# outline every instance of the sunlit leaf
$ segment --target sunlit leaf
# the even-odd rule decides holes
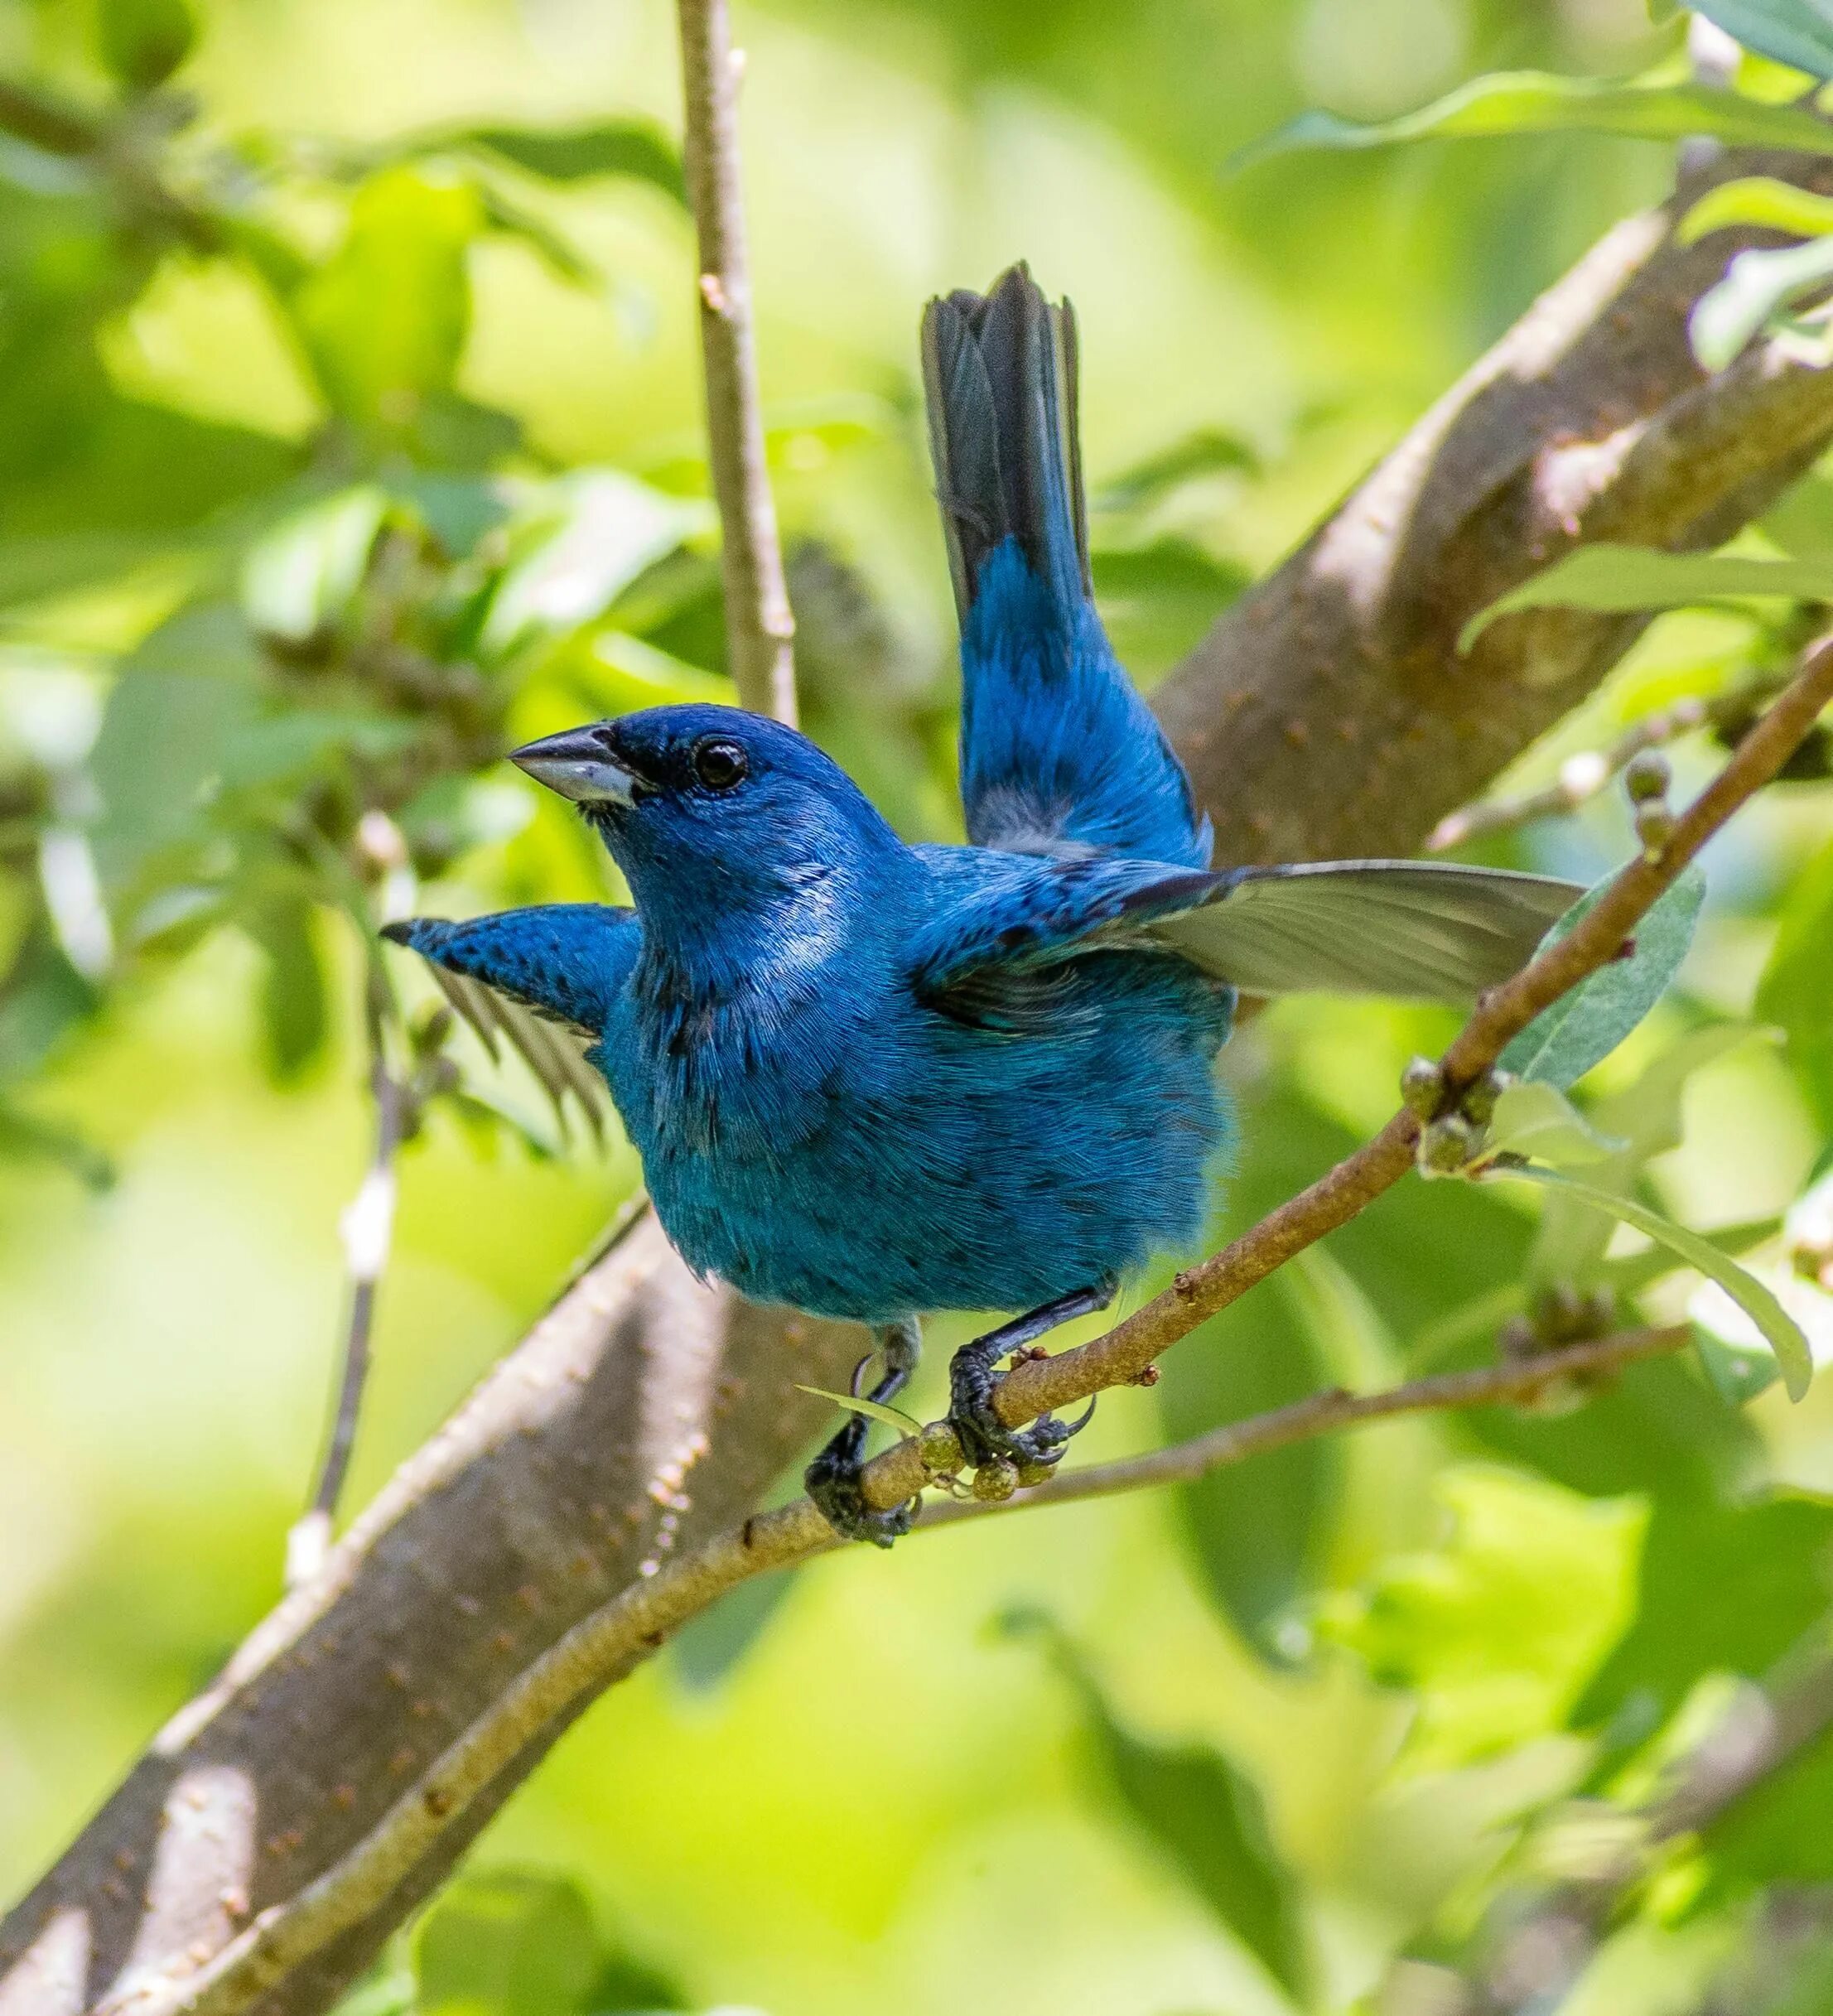
[[[1768,1287],[1707,1240],[1630,1198],[1603,1190],[1554,1170],[1503,1165],[1487,1173],[1562,1187],[1579,1199],[1618,1218],[1669,1248],[1720,1285],[1749,1316],[1775,1354],[1791,1398],[1803,1398],[1813,1375],[1813,1358],[1806,1336]]]
[[[1424,138],[1501,136],[1580,130],[1669,141],[1707,136],[1735,146],[1787,149],[1816,154],[1833,153],[1833,130],[1805,109],[1764,103],[1726,90],[1693,83],[1627,83],[1540,72],[1507,72],[1482,76],[1419,110],[1379,124],[1358,124],[1321,110],[1308,112],[1244,152],[1242,163],[1300,148],[1365,148]]]
[[[1757,990],[1756,1011],[1785,1031],[1788,1063],[1825,1138],[1833,1139],[1833,986],[1828,978],[1833,962],[1833,846],[1819,853],[1800,875],[1783,905],[1778,936]]]
[[[1672,1711],[1700,1676],[1716,1671],[1757,1676],[1765,1672],[1826,1610],[1830,1598],[1828,1547],[1833,1545],[1833,1507],[1778,1493],[1759,1497],[1657,1498],[1642,1549],[1633,1622],[1572,1710],[1575,1726],[1594,1726],[1615,1715],[1626,1701],[1643,1695],[1663,1714]]]
[[[117,1179],[117,1170],[109,1157],[73,1129],[25,1111],[10,1100],[0,1096],[0,1159],[48,1161],[69,1171],[89,1189],[99,1192],[112,1188]]]
[[[1218,1752],[1205,1746],[1161,1744],[1139,1737],[1115,1715],[1076,1647],[1049,1620],[1028,1612],[1007,1618],[1007,1629],[1043,1635],[1078,1696],[1106,1774],[1129,1815],[1160,1850],[1220,1921],[1296,2002],[1305,2004],[1311,1969],[1299,1884],[1271,1839],[1258,1788]]]
[[[1647,1016],[1679,970],[1691,944],[1705,893],[1705,876],[1691,866],[1647,913],[1635,929],[1633,951],[1595,971],[1541,1012],[1505,1047],[1498,1061],[1502,1070],[1567,1088],[1614,1050]],[[1608,884],[1589,892],[1552,929],[1546,942],[1556,943],[1580,921]]]
[[[353,199],[346,237],[337,252],[301,286],[291,305],[294,318],[330,403],[359,427],[387,436],[409,432],[432,395],[451,391],[470,325],[470,301],[466,264],[468,248],[485,225],[482,206],[470,181],[423,165],[388,167],[365,184]]]
[[[95,15],[99,51],[105,66],[121,82],[138,91],[159,86],[185,61],[196,38],[196,22],[190,0],[98,0]]]
[[[1833,15],[1823,0],[1688,0],[1694,10],[1748,48],[1773,60],[1822,79],[1833,77]]]
[[[1723,279],[1700,299],[1689,320],[1693,353],[1707,370],[1724,369],[1753,336],[1783,309],[1824,288],[1833,275],[1833,240],[1822,236],[1789,248],[1742,251],[1731,262]]]
[[[1609,614],[1666,610],[1759,596],[1812,601],[1833,599],[1833,558],[1782,558],[1683,552],[1600,543],[1580,547],[1497,600],[1469,621],[1459,636],[1459,650],[1467,651],[1492,622],[1518,610],[1560,606]]]
[[[1716,1281],[1703,1281],[1690,1300],[1688,1309],[1707,1371],[1734,1405],[1750,1396],[1758,1370],[1767,1361],[1769,1378],[1775,1377],[1776,1363],[1763,1336],[1748,1312]],[[1816,1367],[1833,1361],[1833,1295],[1795,1273],[1785,1262],[1773,1260],[1749,1270],[1771,1293],[1807,1339]]]
[[[609,121],[576,128],[533,128],[497,127],[474,129],[449,137],[446,144],[465,144],[487,151],[528,173],[549,181],[571,182],[608,176],[629,177],[645,181],[684,204],[687,197],[679,152],[661,129],[640,118]]]
[[[1599,1133],[1555,1085],[1541,1079],[1522,1078],[1507,1084],[1498,1099],[1484,1145],[1484,1154],[1511,1153],[1532,1156],[1556,1166],[1597,1163],[1609,1158],[1628,1145],[1620,1139]]]
[[[240,596],[250,625],[260,634],[298,644],[335,625],[346,612],[360,586],[388,506],[382,489],[363,485],[309,506],[274,528],[251,547],[243,565]]]
[[[1421,1710],[1408,1749],[1420,1769],[1452,1768],[1560,1726],[1634,1615],[1634,1588],[1647,1514],[1637,1500],[1587,1498],[1544,1482],[1485,1466],[1454,1469],[1441,1475],[1435,1488],[1451,1520],[1450,1534],[1439,1549],[1390,1559],[1360,1597],[1334,1601],[1322,1628],[1361,1655],[1377,1683],[1418,1694]]]
[[[1803,237],[1820,236],[1833,231],[1833,197],[1770,176],[1749,176],[1719,183],[1697,200],[1681,219],[1676,234],[1682,244],[1692,244],[1715,231],[1729,227],[1755,226]]]
[[[668,496],[620,470],[586,470],[575,472],[549,487],[516,534],[516,552],[499,581],[481,630],[481,647],[492,657],[505,654],[540,635],[566,632],[601,614],[625,585],[707,523],[706,508]]]

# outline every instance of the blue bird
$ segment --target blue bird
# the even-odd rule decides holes
[[[1030,1482],[1059,1459],[1075,1427],[1049,1417],[1014,1432],[995,1411],[997,1360],[1068,1318],[1107,1305],[1122,1279],[1196,1241],[1231,1121],[1213,1068],[1238,996],[1311,987],[1459,999],[1513,972],[1580,892],[1561,881],[1439,864],[1360,862],[1212,871],[1211,836],[1181,765],[1112,653],[1093,604],[1076,439],[1074,325],[1068,304],[1049,305],[1020,265],[982,297],[962,291],[929,305],[922,339],[933,453],[962,627],[961,778],[968,846],[907,846],[828,757],[790,727],[708,704],[660,707],[533,742],[512,760],[581,808],[628,879],[634,909],[554,904],[456,923],[420,919],[386,934],[584,1033],[642,1163],[658,1217],[688,1266],[753,1299],[874,1325],[882,1370],[871,1397],[892,1399],[915,1367],[923,1315],[948,1310],[1025,1310],[962,1349],[951,1365],[951,1418],[971,1465],[1011,1463]],[[808,1468],[809,1491],[841,1533],[889,1546],[914,1509],[871,1510],[858,1483],[867,1423],[856,1416]]]

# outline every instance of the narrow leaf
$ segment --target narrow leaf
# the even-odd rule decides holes
[[[1376,125],[1358,124],[1319,110],[1307,113],[1237,156],[1237,166],[1270,155],[1306,148],[1359,149],[1440,137],[1489,137],[1582,130],[1671,141],[1696,136],[1715,137],[1734,145],[1781,148],[1816,154],[1833,153],[1833,128],[1804,108],[1763,103],[1729,91],[1692,83],[1627,83],[1525,71],[1485,75],[1414,113]]]
[[[1599,1162],[1623,1150],[1628,1144],[1618,1138],[1605,1136],[1594,1128],[1554,1084],[1541,1079],[1523,1078],[1508,1084],[1498,1099],[1485,1148],[1486,1154],[1512,1153],[1532,1156],[1557,1166]]]
[[[644,180],[685,204],[685,181],[679,153],[659,129],[641,120],[628,119],[571,128],[486,128],[455,137],[446,144],[464,143],[487,151],[526,172],[547,181],[571,182],[610,176]]]
[[[1501,1068],[1522,1078],[1540,1080],[1562,1088],[1569,1087],[1617,1047],[1650,1012],[1685,960],[1706,893],[1705,878],[1697,867],[1689,867],[1640,921],[1630,956],[1609,962],[1554,1002],[1507,1044],[1499,1059]],[[1563,938],[1596,902],[1604,884],[1588,893],[1548,934],[1548,943]]]
[[[1676,237],[1682,244],[1691,244],[1715,230],[1736,226],[1755,226],[1787,233],[1802,237],[1816,237],[1833,232],[1833,198],[1771,176],[1739,177],[1716,186],[1694,204],[1677,228]]]
[[[798,1382],[797,1390],[830,1401],[844,1409],[878,1421],[907,1436],[920,1434],[923,1425],[901,1410],[864,1397],[845,1395]]]
[[[1813,1360],[1806,1337],[1768,1287],[1703,1237],[1634,1200],[1600,1189],[1556,1170],[1519,1164],[1484,1172],[1554,1186],[1615,1217],[1671,1250],[1722,1289],[1748,1314],[1773,1351],[1791,1399],[1803,1398],[1812,1377]]]
[[[1833,561],[1826,558],[1783,559],[1681,552],[1600,543],[1580,547],[1503,596],[1468,620],[1459,639],[1459,651],[1468,652],[1488,625],[1501,617],[1522,610],[1559,606],[1611,615],[1673,609],[1736,598],[1766,596],[1805,600],[1833,600]]]

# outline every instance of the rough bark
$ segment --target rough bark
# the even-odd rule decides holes
[[[217,1684],[171,1722],[56,1864],[0,1927],[0,2016],[59,2016],[135,2008],[140,1990],[205,1965],[257,1912],[301,1890],[363,1837],[410,1777],[581,1618],[676,1550],[741,1516],[811,1440],[827,1410],[793,1386],[841,1384],[861,1346],[859,1333],[745,1309],[690,1281],[647,1217],[635,1219],[359,1520],[320,1577],[260,1624]],[[1833,436],[1833,381],[1759,345],[1718,379],[1704,380],[1686,350],[1685,316],[1736,242],[1724,235],[1688,253],[1669,242],[1672,209],[1620,226],[1434,409],[1300,552],[1228,615],[1160,692],[1160,707],[1212,812],[1228,859],[1406,851],[1592,687],[1636,634],[1635,622],[1544,611],[1500,622],[1462,659],[1454,641],[1468,617],[1574,542],[1608,538],[1677,546],[1709,543],[1758,511]],[[374,1913],[252,2004],[270,2016],[325,2010],[408,1910],[444,1878],[463,1842],[449,1834]],[[480,1825],[561,1733],[552,1725],[532,1736],[475,1811]],[[1741,162],[1737,166],[1828,180],[1826,163]]]

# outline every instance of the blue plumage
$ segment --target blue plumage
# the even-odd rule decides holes
[[[937,475],[963,626],[962,789],[970,846],[907,846],[832,761],[790,728],[724,707],[659,707],[529,745],[515,760],[581,807],[625,871],[635,909],[559,905],[456,924],[419,919],[388,935],[588,1033],[669,1237],[691,1266],[755,1298],[880,1325],[888,1399],[914,1362],[912,1319],[939,1309],[1033,1309],[957,1357],[952,1416],[971,1461],[1054,1462],[1069,1432],[1049,1420],[1014,1435],[991,1410],[992,1365],[1001,1350],[1110,1296],[1117,1280],[1194,1240],[1230,1121],[1212,1066],[1228,1031],[1236,991],[1309,983],[1455,994],[1512,972],[1573,895],[1563,884],[1417,864],[1346,864],[1324,870],[1209,872],[1210,835],[1175,755],[1113,656],[1091,602],[1074,436],[1073,323],[1015,268],[986,297],[959,294],[931,305],[923,336]],[[809,1473],[818,1500],[843,1531],[887,1542],[909,1518],[867,1511],[856,1493],[864,1423],[855,1420]]]

